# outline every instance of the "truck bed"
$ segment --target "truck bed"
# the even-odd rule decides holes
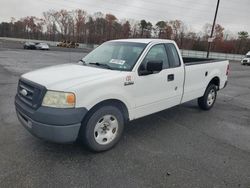
[[[187,57],[183,57],[183,61],[186,66],[199,64],[212,63],[223,61],[225,60],[221,60],[209,58],[201,58]]]
[[[227,74],[226,76],[228,61],[226,60],[219,60],[215,59],[201,58],[183,57],[183,61],[185,65],[185,78],[184,93],[182,102],[186,102],[192,100],[192,99],[201,97],[204,93],[208,84],[215,75],[217,76],[220,82],[220,89],[225,86],[225,82],[227,79]]]

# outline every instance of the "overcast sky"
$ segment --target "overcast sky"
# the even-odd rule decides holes
[[[206,23],[212,23],[217,0],[139,0],[0,0],[0,21],[10,21],[11,17],[19,18],[27,16],[35,16],[42,17],[42,12],[52,9],[68,9],[68,10],[80,8],[85,10],[89,13],[92,13],[100,11],[104,13],[112,13],[120,19],[129,18],[139,20],[144,19],[154,23],[159,20],[164,20],[179,19],[185,22],[191,30],[198,32],[202,30],[203,25]],[[230,30],[235,33],[238,31],[244,30],[250,32],[250,0],[221,0],[218,15],[217,23],[219,23],[228,30]]]

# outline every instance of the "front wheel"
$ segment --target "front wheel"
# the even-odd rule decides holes
[[[83,123],[82,128],[79,135],[81,140],[83,140],[84,144],[91,150],[97,152],[105,151],[111,149],[120,139],[121,138],[124,126],[124,119],[121,110],[116,107],[112,106],[103,106],[93,111]]]
[[[213,106],[216,100],[217,94],[217,89],[216,85],[212,84],[210,84],[207,88],[203,96],[199,98],[198,99],[198,104],[201,109],[206,110],[210,110]]]

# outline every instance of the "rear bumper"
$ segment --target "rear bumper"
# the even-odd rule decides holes
[[[15,102],[17,116],[22,125],[33,135],[44,140],[59,143],[66,143],[73,142],[77,139],[78,135],[81,125],[81,123],[87,112],[86,108],[63,109],[59,109],[46,107],[41,107],[36,110],[32,109],[26,105],[16,97]]]
[[[226,81],[222,89],[226,87],[228,83],[228,81]]]

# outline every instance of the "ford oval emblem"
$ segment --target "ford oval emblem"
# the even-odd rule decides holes
[[[23,89],[19,92],[24,96],[27,96],[28,93],[27,90]]]

